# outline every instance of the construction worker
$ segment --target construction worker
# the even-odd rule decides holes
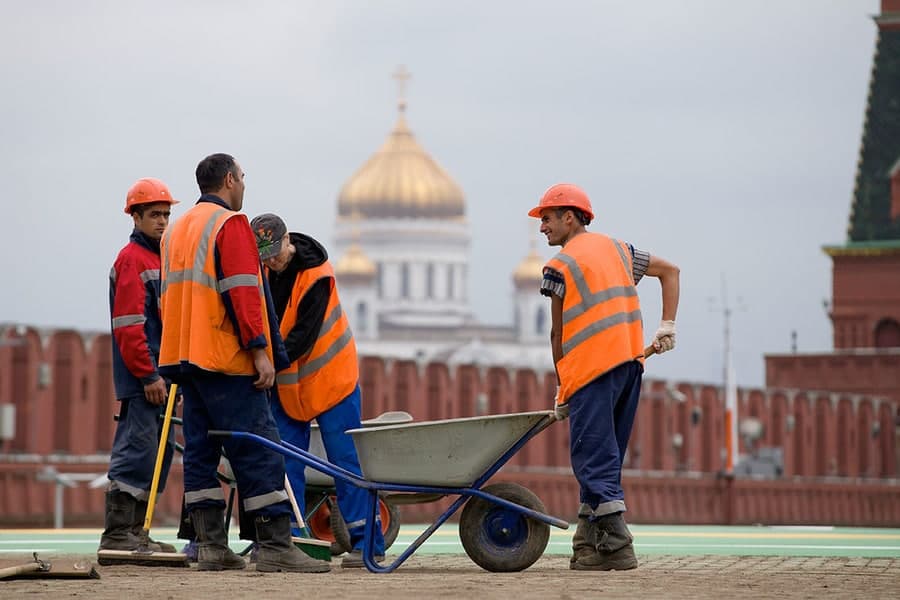
[[[630,533],[622,516],[626,508],[621,482],[621,471],[640,395],[644,356],[642,322],[636,284],[646,275],[660,279],[662,295],[662,320],[651,345],[658,354],[675,348],[675,319],[679,297],[679,269],[674,264],[634,248],[629,244],[585,229],[595,216],[586,192],[571,184],[558,184],[547,189],[538,205],[527,214],[541,219],[540,230],[550,245],[563,247],[546,265],[540,293],[551,297],[551,345],[559,385],[554,407],[557,420],[569,419],[571,465],[580,486],[580,503],[570,568],[577,570],[624,570],[638,567]]]
[[[310,420],[316,419],[329,462],[356,474],[361,474],[358,457],[351,437],[344,432],[361,426],[361,400],[357,351],[347,317],[340,304],[333,270],[324,247],[310,236],[288,231],[282,218],[268,212],[251,221],[261,258],[268,269],[268,278],[290,365],[277,374],[278,401],[272,403],[273,413],[283,440],[308,451],[310,440]],[[342,561],[342,568],[356,568],[364,566],[362,554],[366,521],[367,491],[337,477],[335,483],[339,508],[348,528],[353,549]],[[288,477],[299,502],[303,501],[305,486],[304,464],[293,460],[287,466]],[[380,521],[376,525],[375,560],[383,560],[384,543]]]
[[[328,562],[311,559],[291,543],[290,507],[284,487],[284,458],[279,454],[252,441],[207,436],[210,429],[248,431],[278,442],[279,435],[269,408],[269,391],[275,381],[275,361],[285,361],[282,344],[270,312],[270,298],[263,279],[255,241],[246,216],[240,213],[245,187],[242,167],[228,154],[213,154],[200,161],[195,174],[202,197],[163,237],[161,303],[163,327],[159,369],[183,387],[184,478],[185,500],[198,540],[198,565],[200,570],[244,569],[245,561],[230,550],[224,524],[225,498],[216,474],[223,446],[231,463],[244,509],[253,517],[259,547],[256,571],[329,572]]]
[[[105,510],[105,526],[98,550],[119,550],[132,551],[138,549],[149,499],[162,425],[160,418],[167,398],[167,384],[157,369],[162,327],[159,312],[160,280],[160,241],[169,221],[171,206],[176,203],[166,185],[158,179],[145,178],[133,183],[126,196],[125,213],[131,216],[134,226],[129,242],[118,254],[109,276],[113,377],[116,396],[120,403],[119,416],[111,452]],[[174,442],[170,434],[160,475],[159,492],[164,489],[173,454]],[[175,548],[168,544],[151,541],[149,550],[174,553]]]

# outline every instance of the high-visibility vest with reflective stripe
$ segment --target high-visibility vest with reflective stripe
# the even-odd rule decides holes
[[[634,360],[643,362],[642,325],[639,300],[633,279],[632,255],[626,244],[597,233],[582,233],[566,243],[565,247],[545,265],[563,274],[565,284],[562,319],[562,344],[563,356],[556,364],[560,382],[558,402],[563,404],[577,391],[595,379],[619,365]]]
[[[234,276],[219,280],[216,273],[215,256],[216,236],[227,220],[240,214],[210,202],[199,202],[166,230],[161,243],[162,272],[160,305],[163,321],[163,328],[159,361],[160,367],[188,364],[213,372],[238,375],[256,375],[251,352],[241,348],[238,331],[227,313],[221,294],[234,287],[252,285],[258,288],[268,356],[272,361],[272,348],[261,273]]]
[[[312,348],[287,368],[279,372],[276,377],[280,401],[287,414],[297,420],[308,421],[331,408],[352,393],[358,383],[359,375],[357,351],[347,317],[342,310],[334,280],[334,275],[330,262],[326,261],[320,265],[299,273],[293,287],[289,302],[280,322],[280,331],[283,338],[287,338],[297,321],[299,304],[304,296],[318,280],[329,277],[331,283],[328,303],[322,324]]]

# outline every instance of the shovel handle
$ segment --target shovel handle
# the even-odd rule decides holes
[[[648,358],[653,355],[656,354],[656,350],[652,344],[651,344],[644,349],[644,353],[643,354],[645,359]]]
[[[151,485],[150,494],[148,500],[148,504],[143,525],[143,533],[145,537],[149,537],[149,533],[156,502],[156,497],[167,443],[178,386],[173,383],[170,387],[164,415],[162,431],[160,437]]]
[[[0,580],[11,577],[41,570],[42,566],[41,564],[37,562],[0,569]]]

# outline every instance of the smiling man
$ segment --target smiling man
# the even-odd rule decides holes
[[[541,293],[551,297],[551,346],[559,384],[554,409],[558,420],[569,418],[571,465],[580,486],[580,503],[570,568],[577,570],[624,570],[638,567],[631,536],[622,515],[626,509],[621,482],[622,466],[637,407],[643,370],[644,349],[640,304],[635,286],[646,275],[659,278],[662,290],[662,320],[651,345],[658,354],[675,348],[675,319],[679,296],[679,270],[675,265],[605,235],[585,231],[595,215],[587,194],[573,184],[558,184],[547,189],[537,206],[527,213],[542,220],[540,230],[551,246],[562,246],[561,251],[545,265]]]

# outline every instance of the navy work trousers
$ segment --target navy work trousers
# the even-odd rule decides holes
[[[117,424],[111,454],[108,475],[110,482],[109,489],[125,492],[141,501],[148,502],[163,423],[161,417],[164,413],[165,406],[156,406],[148,402],[142,393],[140,396],[123,398],[120,402],[119,420]],[[170,428],[157,493],[163,492],[173,456],[174,446],[174,437]]]
[[[281,440],[269,407],[269,392],[253,387],[254,376],[227,375],[210,373],[185,377],[182,386],[183,393],[184,471],[185,500],[188,511],[205,506],[225,507],[224,495],[216,474],[223,448],[231,464],[244,510],[256,516],[278,516],[291,513],[284,486],[284,460],[282,455],[253,441],[234,438],[208,437],[207,432],[211,429],[245,431],[276,441]]]
[[[622,467],[638,404],[643,370],[641,362],[629,361],[602,375],[580,389],[569,399],[570,452],[573,470],[580,485],[580,504],[579,515],[597,517],[626,510],[621,482]]]
[[[361,394],[358,384],[354,391],[335,406],[317,416],[316,420],[328,461],[333,464],[357,475],[361,475],[358,456],[351,436],[345,433],[349,429],[359,428],[361,416]],[[353,548],[362,550],[363,546],[368,491],[340,478],[334,478],[338,504],[341,514],[347,525]],[[304,450],[309,450],[311,426],[309,422],[296,420],[286,414],[279,401],[273,399],[272,411],[280,433],[285,441]],[[290,483],[302,510],[304,510],[305,482],[305,465],[302,461],[290,459],[286,463],[286,469]],[[376,526],[375,555],[384,554],[384,541],[380,523]]]

